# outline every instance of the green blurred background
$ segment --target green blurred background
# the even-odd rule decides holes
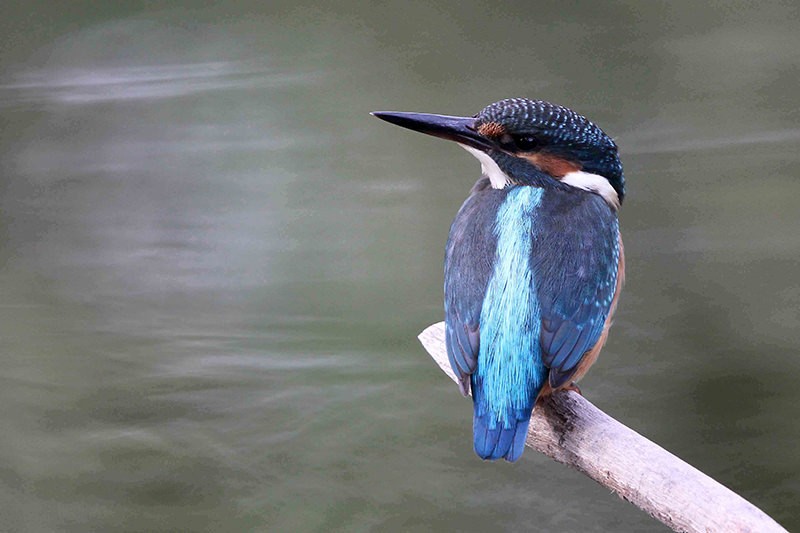
[[[471,115],[490,102],[513,95],[552,100],[589,116],[619,141],[629,190],[621,215],[629,278],[609,344],[581,389],[598,406],[754,502],[790,529],[800,529],[800,357],[800,172],[798,84],[800,65],[800,9],[797,2],[336,2],[70,2],[6,1],[0,21],[0,413],[0,531],[496,531],[665,531],[664,527],[580,474],[529,451],[517,465],[481,463],[471,451],[471,406],[431,362],[414,337],[441,316],[442,254],[449,223],[480,171],[477,162],[453,145],[388,126],[367,114],[376,108]]]

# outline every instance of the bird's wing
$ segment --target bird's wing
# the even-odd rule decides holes
[[[479,321],[486,287],[491,274],[496,243],[492,233],[494,216],[505,195],[489,187],[489,179],[483,178],[477,182],[456,216],[451,227],[445,253],[445,303],[446,345],[451,367],[459,379],[459,387],[464,395],[468,394],[470,386],[470,375],[475,371],[480,347]]]
[[[479,327],[478,323],[462,319],[457,311],[446,315],[446,345],[451,367],[457,376],[460,390],[464,396],[469,395],[470,380],[469,376],[476,370],[479,348]]]
[[[570,382],[584,358],[604,337],[603,332],[610,323],[622,277],[622,249],[615,219],[604,236],[602,225],[598,225],[594,235],[583,235],[571,242],[578,243],[566,253],[540,257],[538,269],[542,275],[538,278],[546,281],[538,290],[541,313],[541,328],[540,339],[543,361],[550,369],[549,378],[550,386],[555,389]]]

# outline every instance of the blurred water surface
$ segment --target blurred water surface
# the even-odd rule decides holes
[[[236,2],[201,9],[196,3],[70,4],[45,0],[11,3],[0,22],[0,317],[2,432],[0,439],[0,529],[21,531],[468,530],[660,531],[664,528],[582,476],[531,452],[517,465],[483,464],[471,453],[471,408],[416,344],[415,335],[441,317],[441,257],[449,222],[478,174],[478,164],[455,146],[392,128],[369,117],[371,109],[394,109],[469,114],[504,96],[553,99],[590,116],[621,144],[630,189],[621,218],[628,261],[628,282],[610,343],[581,388],[603,409],[744,495],[791,529],[800,527],[800,429],[796,407],[800,402],[800,268],[800,164],[797,89],[800,15],[796,3],[551,3],[538,5],[383,3],[367,8],[358,3]]]

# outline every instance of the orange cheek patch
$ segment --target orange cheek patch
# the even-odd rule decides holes
[[[496,122],[488,122],[480,125],[477,129],[478,133],[486,137],[490,138],[494,138],[503,135],[506,131],[505,127],[500,124]]]
[[[555,155],[544,153],[519,154],[519,155],[529,161],[544,172],[556,178],[560,178],[571,172],[581,171],[582,167],[579,163]]]

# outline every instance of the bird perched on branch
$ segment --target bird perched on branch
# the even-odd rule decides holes
[[[530,417],[537,399],[560,389],[576,388],[574,384],[594,363],[606,339],[624,277],[624,258],[617,213],[624,196],[623,170],[614,141],[592,122],[568,108],[542,101],[514,98],[493,103],[472,117],[396,112],[374,112],[375,117],[406,128],[456,142],[478,159],[483,172],[452,223],[446,248],[444,277],[446,341],[449,358],[464,396],[472,391],[474,410],[473,425],[475,453],[484,459],[516,461],[523,453]]]

